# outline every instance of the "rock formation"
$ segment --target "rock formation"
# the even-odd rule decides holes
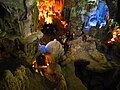
[[[65,18],[69,25],[68,28],[70,35],[72,35],[74,40],[67,42],[67,46],[68,51],[64,54],[62,46],[60,44],[61,50],[58,54],[54,53],[56,59],[58,59],[55,63],[51,65],[52,71],[47,76],[42,76],[34,71],[31,64],[33,60],[39,54],[38,47],[39,43],[41,44],[45,44],[57,37],[53,35],[50,36],[41,32],[41,28],[40,24],[43,21],[38,21],[38,16],[39,12],[35,0],[0,0],[0,90],[57,90],[109,90],[119,90],[120,85],[119,78],[119,60],[120,44],[116,42],[112,49],[114,51],[109,54],[113,55],[115,60],[109,61],[104,53],[99,51],[97,47],[101,45],[96,46],[96,42],[100,39],[104,39],[103,35],[107,33],[106,28],[102,31],[97,31],[98,28],[92,29],[87,36],[86,40],[82,40],[83,31],[81,31],[83,27],[82,18],[83,11],[86,7],[87,2],[84,0],[64,0],[64,5],[62,15]],[[113,18],[117,18],[117,22],[119,23],[119,9],[114,9],[110,11],[111,17],[113,14]],[[114,8],[118,8],[120,0],[116,1],[117,0],[106,0],[110,10],[111,8],[112,9],[111,5],[109,1],[112,1],[113,5],[118,5]],[[56,20],[54,22],[58,31],[61,31],[63,28],[60,21]],[[117,16],[113,13],[113,12],[117,12]],[[62,58],[58,56],[60,52]],[[55,44],[56,51],[58,50]],[[43,43],[47,40],[48,42]],[[64,33],[59,33],[62,34]]]

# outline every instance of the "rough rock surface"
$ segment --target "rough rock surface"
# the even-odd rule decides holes
[[[30,65],[31,61],[35,56],[37,52],[39,40],[43,35],[39,30],[38,32],[38,26],[40,27],[38,24],[38,12],[35,0],[0,0],[0,77],[0,90],[53,90],[55,89],[60,90],[66,90],[66,88],[69,90],[86,90],[86,87],[91,90],[112,90],[116,89],[114,86],[118,89],[119,90],[120,84],[119,79],[120,75],[119,73],[119,69],[118,69],[113,76],[114,71],[112,72],[113,71],[108,72],[107,70],[111,69],[111,65],[107,61],[103,54],[99,52],[96,48],[94,40],[89,40],[86,42],[82,42],[81,37],[69,43],[71,47],[69,51],[66,56],[67,58],[65,63],[61,64],[61,68],[57,63],[55,66],[53,64],[53,71],[54,69],[56,75],[55,77],[50,75],[49,74],[46,78],[41,76],[41,75],[34,72]],[[64,15],[63,15],[69,22],[70,20],[70,28],[73,33],[74,31],[77,36],[81,35],[81,30],[82,26],[81,21],[81,14],[82,6],[83,8],[86,4],[87,3],[83,0],[65,0]],[[90,63],[89,65],[81,66],[77,65],[81,68],[76,67],[76,65],[74,69],[74,65],[73,62],[77,60],[84,61],[89,61]],[[57,79],[61,79],[57,83],[56,82]],[[113,84],[113,88],[107,88],[111,86],[112,86]],[[78,78],[76,77],[77,75],[75,74],[78,74]],[[108,82],[110,79],[110,83],[108,83]],[[78,71],[75,70],[78,68]],[[112,82],[111,79],[112,79],[114,80]]]
[[[0,89],[3,90],[27,90],[25,89],[29,90],[27,89],[34,90],[32,89],[38,90],[42,89],[43,90],[48,90],[46,86],[45,88],[45,78],[40,76],[40,75],[35,73],[30,67],[29,63],[24,60],[20,60],[16,58],[12,59],[14,58],[9,58],[5,60],[0,63],[0,69],[1,67],[0,72],[1,79],[0,82]]]
[[[76,60],[83,60],[90,61],[90,65],[88,65],[88,68],[94,70],[98,71],[102,71],[106,70],[107,66],[108,68],[111,67],[109,63],[107,61],[104,55],[105,54],[100,53],[96,48],[95,39],[91,37],[86,36],[88,37],[86,42],[82,41],[82,37],[80,37],[73,41],[69,42],[70,47],[71,47],[67,54],[70,59],[75,61]]]
[[[79,81],[79,77],[78,79],[75,74],[75,70],[74,63],[73,62],[69,62],[68,64],[67,62],[67,65],[63,67],[62,66],[63,75],[66,81],[68,90],[87,90],[87,86],[86,88],[81,81],[80,79]]]
[[[83,8],[87,8],[86,7],[87,2],[84,0],[74,0],[74,3],[72,7],[71,6],[70,19],[70,24],[69,22],[70,26],[70,30],[72,34],[74,32],[76,36],[80,36],[82,33],[81,28],[82,30],[82,23],[83,25],[82,18],[81,17]]]
[[[1,12],[0,15],[0,48],[1,48],[0,53],[0,58],[4,59],[5,57],[11,57],[13,56],[21,58],[26,58],[29,62],[30,60],[30,59],[34,57],[34,53],[35,54],[37,50],[36,46],[37,46],[39,42],[38,42],[41,37],[43,36],[42,32],[38,31],[38,12],[36,4],[34,0],[14,0],[16,1],[8,0],[1,0],[0,3]],[[6,56],[5,55],[6,53]]]
[[[80,37],[74,40],[69,42],[70,48],[66,56],[67,57],[69,57],[65,60],[69,60],[65,63],[72,62],[74,62],[75,70],[75,75],[82,81],[83,85],[85,85],[86,86],[88,90],[114,90],[120,90],[118,89],[119,87],[119,65],[118,65],[113,61],[108,61],[103,53],[101,53],[96,49],[96,45],[95,43],[96,39],[91,37],[88,37],[86,41],[87,42],[82,41],[82,37]]]

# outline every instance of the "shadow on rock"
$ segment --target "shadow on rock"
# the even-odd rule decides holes
[[[107,70],[104,72],[99,72],[99,71],[97,72],[88,68],[87,65],[91,64],[89,63],[91,62],[83,60],[79,60],[74,62],[75,70],[75,74],[82,82],[88,89],[89,90],[120,90],[116,88],[120,87],[119,86],[118,78],[116,81],[115,76],[117,79],[119,75],[117,74],[116,76],[115,71],[117,70],[113,69]]]
[[[19,67],[22,65],[27,68],[31,68],[31,66],[26,60],[17,58],[6,58],[8,59],[0,60],[0,76],[2,76],[2,74],[3,74],[5,70],[11,70],[9,71],[13,72]]]

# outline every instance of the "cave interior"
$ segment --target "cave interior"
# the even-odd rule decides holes
[[[0,90],[120,90],[120,43],[120,4],[120,0],[0,0]]]

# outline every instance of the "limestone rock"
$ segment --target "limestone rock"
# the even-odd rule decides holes
[[[94,39],[90,39],[88,38],[86,42],[82,41],[82,37],[79,37],[79,38],[70,42],[69,44],[71,47],[69,51],[68,57],[75,61],[76,60],[83,60],[90,61],[90,65],[88,65],[88,68],[99,72],[100,70],[100,72],[109,69],[107,68],[111,68],[111,66],[107,61],[106,57],[96,49],[96,45],[94,41]]]
[[[24,39],[24,43],[27,44],[25,43],[29,44],[34,42],[34,41],[43,37],[43,33],[41,31],[37,31],[39,32],[36,32],[25,38]]]
[[[18,68],[17,69],[14,74],[9,70],[5,70],[4,77],[3,77],[1,81],[0,79],[0,89],[3,90],[24,90],[28,89],[33,90],[33,89],[37,90],[41,90],[39,89],[44,90],[48,90],[44,85],[43,83],[46,83],[44,82],[42,82],[41,77],[38,75],[35,76],[38,78],[35,78],[33,73],[30,73],[32,72],[28,70],[30,69],[28,69],[23,66],[22,66]]]
[[[67,63],[67,65],[62,68],[62,71],[67,84],[68,90],[87,90],[87,89],[83,84],[81,81],[81,80],[78,79],[75,74],[75,68],[73,62],[73,60],[71,63]]]
[[[33,57],[37,50],[37,46],[39,42],[39,39],[44,35],[39,31],[38,30],[38,10],[36,5],[35,0],[1,0],[0,3],[0,9],[1,7],[0,14],[0,28],[1,26],[0,33],[0,38],[1,36],[0,44],[0,48],[5,48],[1,50],[1,54],[2,58],[6,57],[2,53],[6,53],[7,57],[11,56],[19,57],[20,58],[24,58],[29,59],[26,57]],[[34,50],[31,50],[32,48]],[[31,49],[30,48],[31,46]]]

